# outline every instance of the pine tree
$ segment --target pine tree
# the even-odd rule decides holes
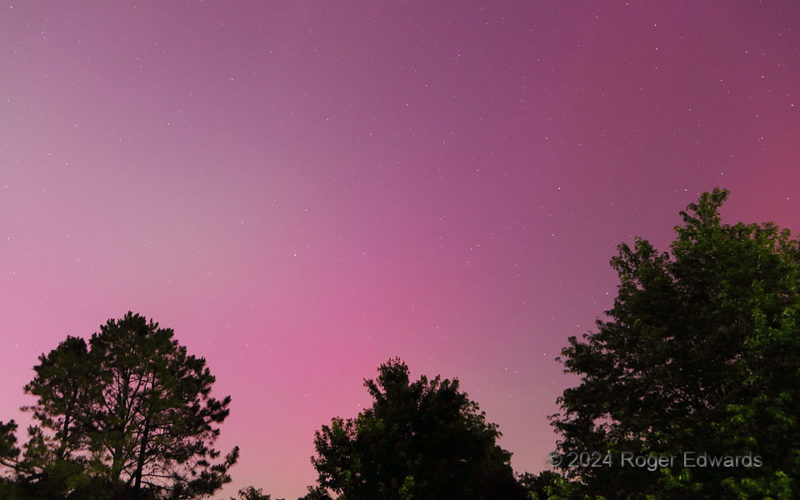
[[[40,426],[33,429],[22,471],[27,471],[28,481],[35,486],[39,479],[52,476],[52,472],[65,464],[80,464],[76,474],[63,479],[65,493],[82,497],[89,493],[76,493],[82,486],[86,491],[101,489],[114,498],[195,498],[211,494],[229,480],[227,471],[238,459],[238,447],[217,463],[212,463],[221,453],[212,447],[219,433],[219,426],[229,414],[230,396],[219,401],[209,395],[215,379],[205,365],[205,360],[191,355],[173,337],[173,332],[141,316],[129,313],[119,320],[109,320],[91,339],[88,346],[81,338],[69,337],[46,356],[42,355],[33,380],[25,390],[39,399],[30,409]]]

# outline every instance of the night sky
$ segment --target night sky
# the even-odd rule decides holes
[[[242,448],[227,495],[250,483],[277,497],[297,498],[313,480],[313,434],[334,416],[353,417],[370,402],[361,380],[375,376],[378,365],[397,355],[408,363],[413,375],[455,377],[501,430],[515,470],[537,472],[557,440],[547,421],[563,388],[575,383],[555,360],[570,335],[583,335],[612,303],[618,279],[608,264],[618,244],[642,235],[664,250],[686,205],[717,185],[732,190],[722,216],[729,223],[771,221],[800,230],[800,3],[795,1],[667,2],[455,2],[19,2],[3,2],[0,11],[0,420],[27,421],[17,408],[32,401],[22,391],[38,355],[52,349],[69,334],[88,338],[105,321],[133,310],[175,330],[177,340],[206,360],[216,378],[215,396],[232,395],[231,415],[222,427],[219,449]]]

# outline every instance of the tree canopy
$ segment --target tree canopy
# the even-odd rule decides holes
[[[29,429],[30,438],[21,457],[12,440],[0,435],[0,452],[7,457],[3,463],[14,467],[19,482],[31,496],[47,498],[109,498],[188,499],[211,495],[230,479],[227,472],[237,459],[238,447],[219,461],[220,452],[213,448],[221,424],[229,414],[230,396],[218,401],[209,394],[215,379],[205,365],[205,360],[191,355],[173,338],[174,332],[129,311],[121,320],[109,320],[87,343],[79,337],[69,337],[48,354],[40,356],[33,380],[24,389],[37,398],[36,404],[26,408],[39,424]],[[12,429],[0,428],[7,437]]]
[[[16,446],[17,440],[15,434],[18,425],[12,420],[7,423],[0,422],[0,465],[3,465],[7,467],[12,467],[16,464],[16,460],[20,452],[19,448]]]
[[[271,500],[271,496],[267,494],[264,494],[261,488],[256,488],[253,486],[248,486],[248,487],[240,489],[236,497],[230,497],[230,500]]]
[[[421,376],[417,382],[410,382],[408,366],[397,358],[380,365],[378,379],[365,380],[365,386],[374,400],[373,405],[353,419],[335,418],[315,434],[317,456],[311,460],[319,475],[317,489],[313,489],[306,498],[324,498],[326,488],[348,499],[380,498],[385,499],[434,499],[449,498],[472,499],[504,498],[509,499],[524,498],[524,490],[516,481],[509,463],[511,454],[498,446],[495,441],[501,436],[496,424],[486,422],[485,415],[459,388],[459,381]]]
[[[770,496],[777,498],[800,497],[800,391],[800,321],[800,245],[774,223],[723,225],[719,211],[729,192],[716,188],[680,213],[684,223],[675,228],[677,235],[668,252],[658,252],[648,241],[638,238],[632,248],[623,243],[611,263],[620,279],[617,299],[605,318],[596,322],[597,331],[583,336],[581,341],[572,336],[561,357],[567,372],[581,376],[581,384],[563,392],[560,413],[552,418],[556,430],[561,434],[562,470],[590,495],[612,498],[739,498]],[[655,457],[677,457],[668,467],[655,462]],[[612,457],[607,465],[594,459]],[[641,457],[638,467],[631,457]]]

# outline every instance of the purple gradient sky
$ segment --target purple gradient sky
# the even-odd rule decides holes
[[[570,335],[586,333],[615,296],[616,276],[607,264],[617,244],[639,234],[665,247],[681,210],[702,191],[725,185],[733,191],[723,213],[728,220],[771,221],[800,230],[800,4],[794,1],[746,2],[365,2],[19,2],[0,6],[0,356],[0,419],[16,418],[37,356],[70,335],[90,336],[106,319],[134,310],[175,329],[178,340],[206,359],[217,378],[216,395],[233,395],[232,414],[222,428],[221,448],[242,445],[241,459],[226,494],[251,483],[278,497],[297,498],[312,481],[313,432],[335,416],[352,417],[369,401],[361,381],[391,356],[403,357],[415,375],[455,376],[501,430],[517,471],[540,471],[556,439],[545,416],[556,411],[555,399],[570,381],[554,359]]]

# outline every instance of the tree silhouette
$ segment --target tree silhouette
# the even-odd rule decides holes
[[[330,496],[325,488],[318,484],[316,485],[307,487],[307,494],[299,498],[298,500],[332,500],[332,497]]]
[[[567,455],[562,466],[567,476],[578,479],[589,494],[617,498],[741,498],[752,496],[800,497],[800,425],[800,390],[797,382],[800,371],[800,249],[787,230],[780,231],[773,223],[723,225],[718,211],[729,192],[717,188],[681,213],[683,224],[675,228],[677,235],[669,253],[658,253],[647,240],[637,239],[633,249],[623,243],[612,263],[620,278],[618,295],[605,320],[597,320],[597,331],[579,341],[573,336],[561,356],[567,372],[581,376],[581,385],[565,390],[560,400],[561,411],[552,422],[563,438],[559,450]],[[637,466],[622,461],[623,453],[643,457],[676,456],[671,465]],[[721,466],[697,465],[697,456],[739,458],[739,462]],[[610,455],[612,467],[595,460]],[[580,452],[598,453],[581,461]]]
[[[335,418],[315,434],[315,445],[318,456],[311,459],[319,474],[318,481],[320,488],[309,493],[321,497],[325,488],[341,494],[341,498],[424,499],[458,498],[463,499],[506,498],[524,498],[524,490],[516,481],[509,463],[511,454],[498,446],[496,441],[501,435],[495,424],[487,423],[477,404],[460,391],[458,380],[443,380],[438,376],[430,381],[424,376],[410,384],[408,367],[397,358],[380,366],[378,379],[365,381],[365,386],[374,400],[372,407],[362,412],[354,419]]]
[[[261,488],[256,488],[252,486],[248,486],[248,487],[240,489],[238,492],[237,497],[230,497],[230,500],[271,500],[271,496],[267,494],[264,494]]]
[[[17,462],[17,458],[20,453],[20,449],[16,446],[17,440],[15,434],[14,434],[17,428],[17,425],[13,419],[7,423],[0,422],[0,465],[3,465],[7,467],[14,467]]]
[[[85,415],[85,409],[90,403],[87,393],[95,387],[90,381],[92,377],[88,350],[85,341],[80,338],[69,336],[47,355],[42,354],[39,358],[40,364],[35,366],[36,378],[25,386],[25,392],[37,397],[37,405],[23,408],[32,412],[42,427],[53,432],[54,454],[56,459],[63,459],[73,455],[86,441]]]
[[[159,328],[157,323],[129,312],[121,320],[109,320],[91,339],[88,346],[81,338],[69,337],[47,355],[42,355],[34,378],[24,389],[37,398],[37,404],[27,408],[40,424],[30,430],[31,436],[17,470],[22,482],[38,493],[46,489],[55,497],[87,498],[120,498],[187,499],[210,495],[230,479],[226,471],[237,461],[238,448],[234,448],[220,463],[211,463],[221,454],[212,447],[219,433],[218,425],[228,417],[230,397],[219,400],[209,396],[214,379],[202,358],[193,357],[173,338],[173,330]]]

